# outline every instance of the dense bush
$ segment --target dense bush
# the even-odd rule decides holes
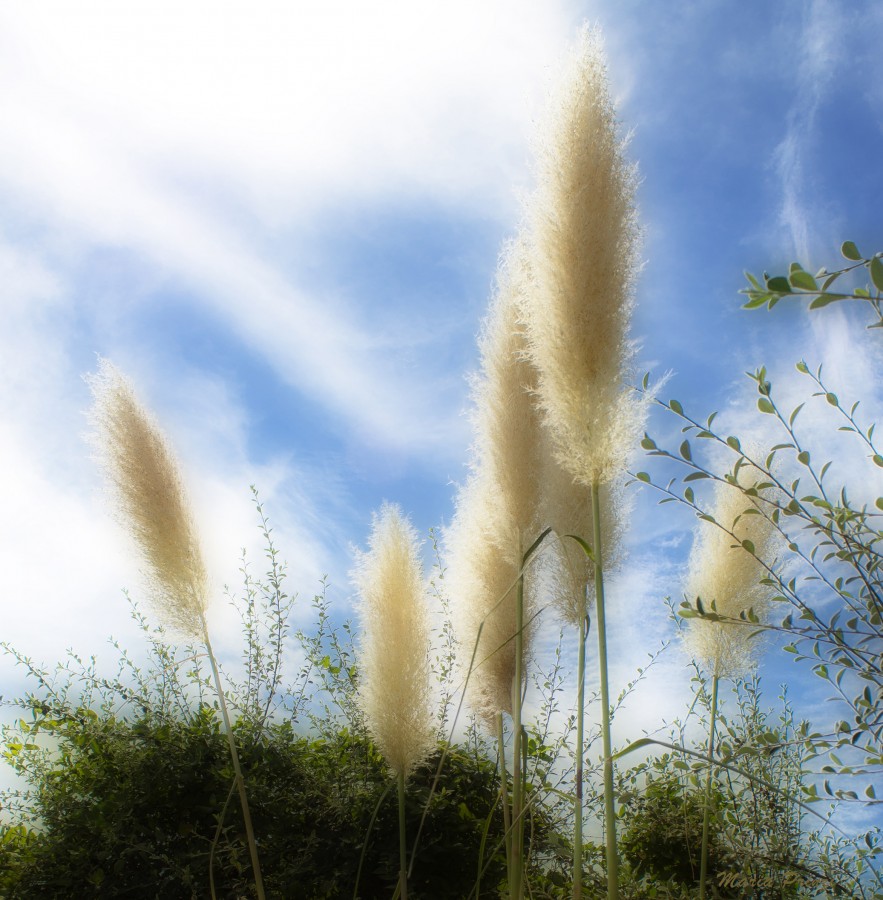
[[[38,713],[35,727],[57,741],[54,763],[45,770],[34,801],[40,827],[12,832],[3,849],[6,895],[11,898],[113,896],[184,898],[208,896],[210,859],[218,897],[250,896],[253,889],[239,806],[231,800],[232,772],[224,738],[213,709],[201,708],[186,722],[164,722],[148,717],[129,722],[80,710],[64,721]],[[364,841],[368,837],[360,883],[360,897],[391,897],[398,874],[397,818],[392,794],[381,801],[389,781],[383,762],[364,738],[343,730],[332,738],[311,739],[297,736],[287,723],[253,734],[237,730],[259,843],[268,897],[313,898],[352,896]],[[463,862],[477,860],[486,818],[497,801],[496,770],[491,762],[454,748],[444,762],[444,789],[427,799],[439,757],[415,774],[408,809],[410,833],[417,833],[424,807],[429,805],[412,881],[415,896],[462,898],[475,882],[475,867]],[[489,887],[499,883],[506,864],[498,849],[484,878]],[[501,839],[501,823],[492,817],[487,839],[493,848]],[[379,803],[376,821],[369,837],[369,824]]]

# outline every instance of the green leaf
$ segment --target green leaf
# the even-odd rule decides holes
[[[745,270],[744,274],[746,278],[755,290],[761,290],[761,286],[756,277]]]
[[[752,541],[748,539],[744,539],[741,543],[742,547],[751,554],[755,554],[755,546]]]
[[[684,440],[679,449],[680,454],[686,461],[692,461],[691,450],[689,442],[690,441]]]
[[[645,433],[645,435],[641,442],[641,447],[646,450],[653,450],[657,448],[656,442]]]
[[[789,277],[790,284],[795,288],[808,291],[814,291],[818,290],[818,286],[816,280],[810,273],[800,269],[801,270],[792,271]]]
[[[734,436],[727,436],[726,442],[730,447],[738,452],[741,452],[741,446],[738,438]]]
[[[798,371],[804,374],[809,374],[809,370],[807,364],[802,360],[795,364]]]
[[[845,241],[841,247],[841,254],[847,259],[853,261],[859,261],[863,258],[855,243],[851,241]]]
[[[683,480],[685,483],[688,482],[702,479],[706,479],[710,477],[707,473],[700,471],[696,471],[698,472],[693,472],[684,477]]]
[[[683,407],[677,400],[673,399],[669,403],[670,409],[679,415],[683,415]]]
[[[836,272],[828,275],[825,279],[822,284],[822,290],[827,291],[828,289],[839,276],[842,273]]]
[[[882,511],[883,511],[883,497],[878,497],[875,502],[876,507]]]
[[[791,287],[787,278],[783,276],[778,276],[767,279],[766,284],[768,290],[776,293],[787,294],[791,294]]]
[[[793,426],[795,420],[797,416],[805,404],[801,403],[793,410],[789,418],[789,426]]]
[[[824,307],[842,298],[838,297],[835,295],[822,293],[809,304],[810,310]]]
[[[869,269],[872,282],[878,291],[883,291],[883,262],[881,262],[880,258],[875,256],[870,262]]]
[[[643,471],[636,473],[636,478],[640,481],[646,483],[650,483],[650,477],[648,473]]]
[[[809,464],[810,459],[810,455],[808,451],[801,451],[797,457],[798,461],[805,466]],[[883,464],[883,462],[880,463]]]
[[[873,462],[879,467],[883,468],[883,456],[879,455],[880,454],[875,454],[872,458]]]
[[[774,414],[775,409],[770,400],[765,397],[761,397],[757,402],[757,406],[760,412],[767,414]]]
[[[835,407],[839,406],[839,402],[837,396],[833,393],[829,392],[825,395],[828,403]]]

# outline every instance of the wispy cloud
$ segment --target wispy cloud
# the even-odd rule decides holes
[[[62,4],[29,11],[5,11],[5,64],[0,64],[0,78],[16,90],[3,92],[0,113],[11,126],[0,149],[0,188],[16,212],[45,237],[132,251],[164,274],[183,296],[223,322],[251,351],[265,357],[281,378],[370,442],[423,455],[437,454],[451,436],[460,447],[459,393],[448,390],[425,352],[424,379],[415,379],[403,364],[409,346],[427,342],[426,324],[416,318],[396,331],[396,346],[377,338],[378,317],[365,314],[376,298],[341,298],[331,284],[321,296],[290,277],[277,232],[294,242],[324,209],[353,209],[391,194],[491,218],[513,210],[512,183],[524,178],[523,140],[542,67],[561,45],[567,22],[560,9],[537,11],[529,4],[449,5],[441,17],[393,1],[363,8],[338,2],[310,12],[275,2],[262,5],[263,14],[218,16],[201,3],[184,10],[149,3],[125,9],[99,2],[88,15],[75,15]]]
[[[844,16],[851,15],[838,0],[813,0],[808,4],[794,4],[800,24],[798,33],[788,35],[797,62],[795,70],[795,98],[787,115],[786,133],[775,152],[775,161],[782,188],[780,221],[789,231],[794,252],[802,259],[807,259],[824,236],[812,224],[821,202],[810,200],[813,190],[810,155],[817,138],[817,113],[826,95],[829,84],[838,66],[845,61]]]

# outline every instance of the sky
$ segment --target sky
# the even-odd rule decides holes
[[[90,395],[83,377],[105,356],[128,375],[173,442],[185,472],[217,595],[209,616],[223,655],[236,653],[235,618],[223,598],[223,585],[236,586],[242,547],[259,563],[262,544],[248,486],[257,485],[296,590],[310,598],[325,574],[341,616],[350,610],[353,547],[365,545],[373,512],[385,501],[401,503],[422,535],[448,522],[469,455],[468,376],[477,366],[476,340],[502,246],[518,227],[521,199],[532,187],[531,142],[556,65],[585,22],[599,25],[605,37],[612,93],[642,179],[637,199],[644,237],[633,329],[641,369],[670,377],[665,390],[702,415],[717,409],[726,427],[754,428],[752,386],[743,374],[765,364],[785,396],[800,395],[794,362],[820,363],[840,394],[859,400],[870,422],[881,409],[881,346],[861,310],[781,308],[773,314],[740,310],[743,271],[780,271],[794,258],[813,268],[837,265],[839,243],[851,238],[868,254],[882,248],[879,211],[883,188],[883,7],[861,0],[626,2],[351,2],[80,2],[47,1],[0,9],[0,465],[6,474],[0,517],[2,640],[49,664],[68,648],[113,659],[107,636],[137,643],[122,591],[141,592],[138,560],[113,516],[85,436]],[[635,499],[628,563],[611,587],[612,680],[621,686],[670,630],[662,597],[677,596],[694,522],[645,492]],[[636,738],[682,711],[690,674],[672,653],[620,718],[618,740]],[[0,694],[21,691],[21,674],[2,658]],[[677,424],[660,417],[650,430],[674,442]],[[768,692],[797,669],[772,665]],[[811,691],[797,698],[807,709],[819,705]],[[823,445],[831,430],[810,418]]]

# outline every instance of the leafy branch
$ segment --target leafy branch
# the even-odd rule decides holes
[[[813,274],[797,262],[791,262],[787,275],[770,276],[765,272],[760,280],[749,272],[744,273],[750,286],[740,291],[749,298],[742,308],[753,309],[764,307],[771,309],[784,298],[811,299],[808,309],[817,309],[838,301],[855,300],[869,303],[877,319],[868,328],[883,328],[883,250],[869,257],[863,256],[853,241],[845,241],[841,247],[841,255],[852,264],[833,271],[823,267]],[[869,279],[867,286],[843,290],[831,290],[843,276],[861,269],[867,270]]]

